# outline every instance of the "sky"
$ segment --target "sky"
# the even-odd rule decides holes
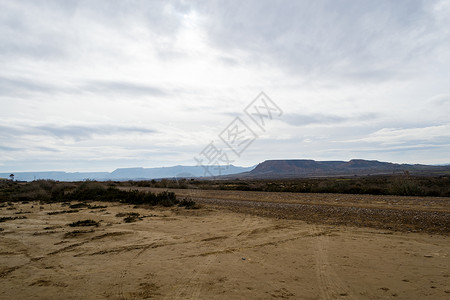
[[[117,168],[208,164],[220,161],[242,166],[251,166],[268,159],[350,160],[356,158],[403,163],[442,164],[450,161],[450,1],[374,1],[370,0],[288,1],[39,1],[0,0],[0,172],[41,171],[112,171]]]

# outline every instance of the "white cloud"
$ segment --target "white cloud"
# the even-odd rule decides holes
[[[399,129],[397,128],[384,128],[377,131],[369,135],[368,137],[357,140],[356,141],[374,142],[378,142],[382,144],[392,145],[399,144],[408,144],[410,147],[412,141],[416,144],[425,143],[433,143],[450,145],[450,124],[445,124],[443,125],[433,126],[418,128]]]

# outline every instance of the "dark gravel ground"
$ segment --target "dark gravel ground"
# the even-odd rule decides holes
[[[264,202],[243,200],[232,200],[201,198],[194,198],[197,203],[220,208],[225,208],[232,211],[282,219],[297,219],[312,223],[335,225],[342,225],[364,227],[407,232],[420,232],[446,235],[450,235],[450,213],[446,212],[415,210],[406,208],[404,209],[395,209],[364,207],[324,205],[297,203]]]

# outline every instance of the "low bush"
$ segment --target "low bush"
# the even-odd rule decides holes
[[[138,220],[142,220],[143,219],[135,216],[128,216],[124,218],[124,222],[126,223],[130,223],[135,222]]]
[[[78,210],[66,210],[62,211],[57,211],[49,212],[46,214],[51,215],[63,214],[70,213],[76,213],[80,211]]]
[[[121,212],[119,213],[118,214],[117,212],[116,217],[121,217],[132,216],[139,217],[140,214],[139,213],[131,212]]]
[[[139,213],[131,212],[127,212],[129,213],[120,213],[116,214],[116,217],[126,217],[123,219],[125,223],[130,223],[135,222],[139,220],[142,220],[142,218]]]
[[[185,207],[187,209],[198,209],[198,207],[194,201],[189,198],[185,198],[179,202],[178,206],[183,207]]]
[[[78,221],[68,224],[68,226],[72,227],[89,226],[94,226],[98,227],[99,226],[99,222],[93,221],[95,220],[88,219],[84,220]]]
[[[75,209],[78,208],[90,208],[90,205],[86,203],[78,203],[70,205],[69,204],[69,208]]]
[[[22,183],[12,182],[2,183],[0,187],[0,202],[3,202],[2,206],[5,206],[4,202],[31,201],[39,201],[41,204],[55,202],[61,202],[73,209],[82,208],[89,208],[93,209],[100,208],[106,208],[106,206],[97,205],[92,206],[85,201],[99,201],[118,202],[137,205],[149,205],[154,206],[158,205],[167,207],[176,205],[179,203],[174,192],[164,191],[156,194],[151,192],[146,192],[135,190],[129,190],[127,191],[118,189],[115,184],[110,183],[106,184],[94,181],[86,181],[79,183],[61,183],[50,180],[39,180],[28,183]],[[70,201],[81,201],[81,202],[70,205]]]
[[[19,216],[17,217],[0,217],[0,223],[3,222],[13,220],[20,219],[24,219],[28,218],[24,216]]]

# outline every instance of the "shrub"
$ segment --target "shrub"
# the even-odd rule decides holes
[[[167,207],[170,206],[172,206],[178,204],[175,193],[166,191],[165,191],[158,193],[156,196],[159,201],[160,204]]]
[[[68,203],[68,201],[102,201],[119,202],[138,205],[144,204],[153,206],[155,205],[172,206],[178,204],[175,193],[166,191],[157,194],[135,190],[124,191],[117,188],[115,183],[101,183],[94,181],[85,181],[81,183],[62,183],[49,180],[38,180],[29,183],[5,182],[0,182],[0,202],[15,201],[39,201],[41,204],[49,202],[61,202]],[[69,206],[72,208],[79,208],[83,207],[92,208],[106,208],[102,206],[91,206],[85,203],[79,203]],[[170,181],[165,181],[166,184]],[[149,183],[153,184],[153,181]]]
[[[129,223],[134,222],[138,220],[142,220],[139,213],[132,212],[126,213],[122,213],[124,212],[116,214],[116,217],[125,217],[124,220],[125,223]]]
[[[95,200],[99,198],[104,194],[106,190],[104,186],[101,184],[97,182],[93,181],[85,181],[69,194],[68,194],[66,198],[70,198],[69,199],[82,201],[89,200]]]
[[[65,185],[61,184],[57,184],[59,185],[54,185],[51,189],[50,194],[51,192],[51,200],[54,201],[59,201],[64,199],[64,197]]]
[[[86,203],[78,203],[70,205],[69,204],[69,208],[75,209],[76,208],[90,208],[90,205]]]
[[[13,220],[20,219],[24,219],[28,218],[24,216],[19,216],[17,217],[0,217],[0,223],[3,222]]]
[[[133,216],[128,216],[124,218],[124,222],[126,223],[130,223],[135,222],[138,220],[140,220],[140,218]]]
[[[185,198],[181,201],[180,201],[178,205],[181,207],[185,207],[187,209],[197,209],[198,207],[194,201],[189,198]]]
[[[398,195],[409,196],[418,195],[422,195],[423,193],[421,188],[407,176],[401,176],[397,178],[396,178],[391,185],[390,192],[391,194]]]
[[[46,214],[51,215],[63,214],[68,213],[76,213],[80,211],[78,210],[66,210],[62,211],[57,211],[49,212]]]
[[[123,213],[125,212],[119,212],[121,213],[117,213],[116,216],[117,217],[121,217],[130,216],[139,217],[140,214],[138,213],[133,212],[129,212]]]
[[[68,224],[68,226],[72,227],[87,226],[94,226],[98,227],[99,226],[99,222],[93,221],[95,220],[88,219],[84,220],[78,221]]]

